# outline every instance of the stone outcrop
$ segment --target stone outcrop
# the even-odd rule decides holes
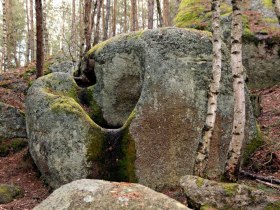
[[[24,138],[28,135],[26,133],[25,122],[25,118],[24,113],[20,110],[10,105],[0,102],[0,141],[3,140],[20,137],[20,138]]]
[[[207,95],[211,78],[212,62],[212,44],[210,34],[206,32],[173,28],[150,30],[121,35],[99,44],[89,51],[82,65],[81,74],[90,72],[96,79],[96,84],[84,90],[78,87],[69,74],[57,73],[43,77],[34,82],[27,95],[27,123],[30,151],[38,167],[47,181],[53,187],[57,187],[72,180],[89,177],[120,181],[138,182],[147,186],[158,189],[164,186],[177,185],[181,176],[193,173],[196,151],[202,135],[207,109]],[[223,46],[223,64],[221,84],[221,91],[218,98],[218,106],[217,119],[206,173],[206,177],[219,178],[223,173],[228,147],[231,136],[233,109],[233,102],[230,65],[227,49]],[[254,139],[256,133],[255,120],[247,97],[246,143]],[[87,104],[91,110],[89,116],[78,103],[82,102]],[[84,65],[90,63],[95,65]]]
[[[267,196],[265,192],[242,184],[232,183],[221,183],[214,181],[209,180],[194,176],[185,176],[181,178],[180,184],[184,191],[188,199],[188,201],[192,203],[192,207],[199,209],[230,209],[234,210],[245,209],[249,210],[274,209],[279,209],[280,205],[276,198],[271,197]]]
[[[107,181],[82,179],[84,180],[78,180],[63,186],[53,192],[50,196],[37,206],[33,210],[49,210],[53,209],[60,210],[74,210],[78,209],[89,210],[98,210],[102,209],[111,210],[117,209],[136,210],[147,210],[145,209],[156,210],[160,209],[163,210],[187,210],[189,208],[165,195],[154,191],[144,186],[138,184],[110,182]]]
[[[272,1],[256,0],[246,0],[243,5],[243,64],[246,68],[249,81],[247,85],[251,88],[261,88],[271,86],[280,83],[280,73],[279,69],[280,61],[280,26],[277,19]],[[174,24],[178,27],[189,27],[211,31],[211,0],[200,0],[196,1],[188,0],[182,0],[179,11]],[[222,1],[221,6],[221,25],[225,43],[226,41],[230,47],[231,10],[231,1]]]

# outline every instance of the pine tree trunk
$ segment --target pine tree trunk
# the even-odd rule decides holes
[[[112,36],[115,36],[116,34],[116,24],[117,10],[117,0],[114,0],[113,10],[112,21]]]
[[[85,48],[85,52],[87,52],[90,48],[90,42],[91,36],[90,32],[91,24],[91,10],[92,0],[85,0],[84,11],[85,11],[84,14],[84,34],[86,47]]]
[[[103,0],[97,0],[97,19],[96,28],[94,36],[93,46],[94,46],[99,42],[100,30],[100,26],[101,12],[101,8],[103,4]]]
[[[34,14],[33,10],[34,4],[33,0],[30,0],[30,41],[31,57],[31,61],[34,61],[35,59],[35,44],[34,29]]]
[[[26,64],[30,62],[30,24],[29,15],[28,0],[26,0],[26,17],[27,29],[27,33],[26,48],[26,52],[25,57],[26,55],[25,62]]]
[[[7,4],[6,6],[8,0],[3,0],[2,2],[3,18],[3,52],[2,50],[3,58],[3,64],[2,64],[4,72],[8,70],[8,57],[7,55],[8,51],[7,46],[8,48],[7,44],[8,40],[7,39]]]
[[[135,0],[131,0],[131,4],[130,19],[130,31],[136,31],[137,29],[138,22],[137,21],[137,1]]]
[[[195,175],[203,177],[204,173],[208,160],[211,140],[213,135],[214,127],[216,119],[217,103],[217,99],[219,91],[221,74],[222,57],[221,50],[221,41],[220,18],[220,0],[212,0],[212,27],[213,35],[212,39],[213,47],[212,75],[212,80],[210,84],[210,89],[208,95],[208,104],[206,120],[203,131],[202,141],[199,145],[197,153],[195,168]]]
[[[170,11],[170,7],[169,0],[163,0],[163,18],[164,26],[171,26],[171,20]]]
[[[153,21],[154,11],[154,0],[148,0],[148,29],[153,29],[153,23],[154,19]]]
[[[142,29],[144,30],[146,26],[145,21],[145,17],[144,4],[144,0],[142,0],[141,8],[142,14],[141,12],[142,16],[141,14],[142,18]]]
[[[234,99],[234,119],[233,124],[232,137],[229,148],[225,174],[227,178],[231,181],[237,181],[240,165],[240,161],[242,149],[244,141],[245,119],[246,121],[245,110],[245,100],[244,81],[242,59],[242,17],[241,8],[242,0],[232,0],[233,15],[232,16],[231,42],[231,63],[233,79]]]
[[[110,12],[110,0],[106,0],[106,16],[103,35],[103,40],[107,40],[108,38],[108,28],[109,24]]]
[[[156,0],[157,5],[158,19],[159,23],[159,27],[163,27],[163,19],[161,11],[160,0]]]
[[[82,2],[83,4],[83,0],[79,0],[79,61],[81,61],[83,56],[84,48],[84,39],[85,41],[84,34],[84,27],[83,23],[84,23],[83,19],[84,15],[83,7]]]
[[[38,78],[42,76],[43,74],[44,53],[43,34],[43,15],[42,4],[42,0],[35,0],[36,12],[36,37],[37,37],[36,41],[37,45],[36,56],[36,67],[37,71],[36,76]]]

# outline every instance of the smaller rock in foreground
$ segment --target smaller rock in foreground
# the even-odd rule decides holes
[[[49,210],[53,209],[60,210],[72,210],[81,209],[85,210],[89,209],[94,210],[102,210],[100,209],[113,210],[123,209],[130,210],[159,210],[157,209],[166,210],[177,210],[190,209],[165,195],[154,191],[142,185],[129,183],[120,183],[97,180],[81,179],[83,180],[78,180],[65,185],[54,191],[49,197],[36,207],[33,210]]]
[[[277,201],[268,196],[262,191],[242,184],[232,183],[221,183],[214,181],[212,181],[195,176],[188,175],[181,178],[180,184],[189,200],[192,205],[197,208],[204,209],[212,208],[219,209],[245,209],[250,210],[265,209],[271,206],[279,205]]]

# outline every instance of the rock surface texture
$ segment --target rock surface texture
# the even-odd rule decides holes
[[[269,197],[262,191],[254,188],[249,187],[245,185],[233,183],[221,183],[214,181],[209,180],[194,176],[186,176],[181,178],[180,184],[183,189],[188,199],[192,204],[192,206],[197,208],[204,209],[230,209],[235,210],[243,209],[254,210],[269,209],[277,209],[280,207],[279,204],[275,198]]]
[[[249,81],[248,85],[252,88],[261,88],[271,86],[280,82],[280,73],[279,69],[280,61],[280,38],[280,26],[271,0],[248,0],[243,3],[242,11],[243,19],[243,64],[246,68]],[[191,0],[182,0],[179,11],[174,24],[178,27],[188,27],[211,31],[211,0],[199,0],[195,1]],[[225,43],[226,41],[230,47],[231,13],[232,9],[231,0],[221,1],[221,25]]]
[[[29,90],[27,98],[27,125],[30,141],[29,145],[31,154],[43,175],[51,185],[55,187],[76,179],[89,177],[120,181],[138,182],[149,187],[158,189],[167,185],[177,185],[181,176],[188,174],[193,174],[193,170],[197,147],[201,139],[207,108],[207,94],[211,77],[212,63],[212,44],[210,35],[206,32],[173,28],[160,29],[137,32],[115,37],[94,47],[88,53],[84,63],[94,63],[94,69],[82,69],[81,73],[85,72],[95,74],[96,82],[93,87],[87,88],[85,96],[91,98],[88,102],[92,110],[91,119],[79,104],[81,92],[70,75],[59,73],[51,74],[36,81]],[[218,98],[218,105],[217,118],[206,173],[206,177],[217,178],[223,173],[232,128],[233,104],[231,73],[227,49],[223,47],[223,64],[221,84],[221,91]],[[248,102],[247,110],[246,135],[247,143],[255,137],[256,129],[253,115]]]
[[[3,138],[3,140],[7,139],[20,137],[24,138],[28,135],[26,133],[25,122],[25,117],[23,112],[16,108],[10,105],[0,102],[0,142]]]
[[[56,190],[45,200],[33,209],[36,210],[49,210],[53,209],[60,210],[75,210],[79,209],[88,210],[99,210],[103,209],[110,210],[124,209],[129,210],[171,210],[187,210],[189,208],[165,195],[156,192],[144,186],[137,184],[108,182],[106,181],[82,179],[84,180],[78,180],[63,186]]]

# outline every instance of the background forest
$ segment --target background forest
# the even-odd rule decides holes
[[[70,58],[74,63],[87,50],[93,45],[101,41],[121,33],[142,29],[153,28],[160,26],[172,26],[174,18],[179,6],[180,0],[147,1],[141,0],[123,0],[121,1],[113,0],[42,0],[43,8],[44,50],[46,58],[51,55],[63,54],[65,56]],[[3,0],[1,7],[0,29],[1,63],[2,63],[1,70],[5,70],[22,66],[34,60],[36,56],[35,55],[36,42],[35,37],[36,30],[35,5],[34,0]],[[7,58],[5,63],[5,53]]]

